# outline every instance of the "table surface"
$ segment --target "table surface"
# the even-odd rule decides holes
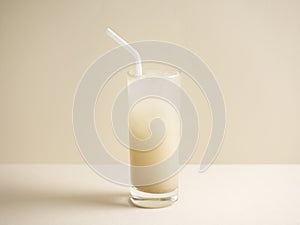
[[[79,224],[85,225],[110,224],[144,224],[201,224],[205,225],[214,224],[244,224],[283,225],[300,224],[300,165],[213,165],[204,173],[198,173],[198,165],[189,165],[180,173],[180,187],[179,202],[171,207],[158,209],[146,209],[133,207],[128,201],[129,193],[128,188],[113,184],[99,177],[85,165],[0,165],[0,224],[5,225],[66,224],[74,225]]]

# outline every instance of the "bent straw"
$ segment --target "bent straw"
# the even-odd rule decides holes
[[[141,57],[138,51],[130,45],[123,39],[112,30],[113,29],[107,28],[106,30],[106,34],[119,44],[125,48],[135,59],[137,64],[136,65],[136,75],[141,76],[142,74],[142,64]]]

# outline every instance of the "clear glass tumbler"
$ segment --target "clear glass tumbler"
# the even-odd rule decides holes
[[[147,178],[147,176],[154,176],[163,172],[169,168],[163,167],[160,171],[156,170],[147,172],[147,174],[142,174],[136,171],[136,168],[149,166],[157,164],[171,158],[174,162],[170,162],[176,164],[178,159],[174,154],[178,154],[176,150],[179,144],[181,135],[181,131],[180,116],[176,107],[164,99],[157,96],[148,96],[136,102],[131,108],[129,113],[130,145],[130,153],[131,175],[132,184],[130,200],[135,206],[149,208],[156,208],[169,206],[176,202],[178,198],[178,175],[174,175],[157,182],[145,185],[141,185]],[[128,77],[128,84],[139,79],[149,78],[146,82],[152,82],[150,78],[157,77],[162,78],[172,82],[180,87],[180,75],[178,71],[160,72],[155,71],[151,72],[148,71],[141,76],[137,76],[130,71]],[[160,142],[150,149],[146,149],[148,145],[139,144],[139,148],[143,151],[136,150],[136,139],[146,141],[151,137],[156,135],[156,130],[151,127],[151,123],[155,118],[159,118],[164,123],[164,135]],[[128,98],[131,99],[136,92],[131,92],[130,85],[128,85]],[[180,93],[172,93],[177,99],[180,103]]]

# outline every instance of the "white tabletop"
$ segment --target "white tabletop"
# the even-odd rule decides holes
[[[285,225],[300,224],[300,165],[213,165],[206,173],[198,173],[198,165],[187,166],[180,174],[180,199],[178,203],[168,208],[154,209],[145,209],[133,207],[128,201],[128,188],[113,184],[99,177],[85,165],[0,165],[0,225],[55,224],[61,225],[66,224],[74,225],[79,224],[85,225],[110,224],[144,224],[180,224],[227,225],[240,224]]]

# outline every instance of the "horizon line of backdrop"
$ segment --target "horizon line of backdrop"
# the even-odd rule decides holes
[[[149,1],[127,0],[123,1],[109,0],[68,1],[32,0],[0,0],[0,86],[1,118],[0,163],[84,163],[75,144],[72,125],[72,107],[74,93],[85,69],[99,56],[118,45],[104,34],[106,27],[111,27],[131,42],[142,40],[159,40],[177,43],[190,49],[202,58],[214,72],[223,92],[227,110],[227,128],[221,151],[215,163],[300,163],[300,35],[300,1],[292,0],[256,0],[228,1],[214,0],[186,1],[172,0],[161,1],[157,0]],[[191,163],[199,163],[209,135],[209,112],[203,100],[200,96],[195,102],[203,117],[201,141]],[[193,85],[188,82],[186,84],[192,95],[198,95]],[[97,107],[101,113],[106,103]]]

